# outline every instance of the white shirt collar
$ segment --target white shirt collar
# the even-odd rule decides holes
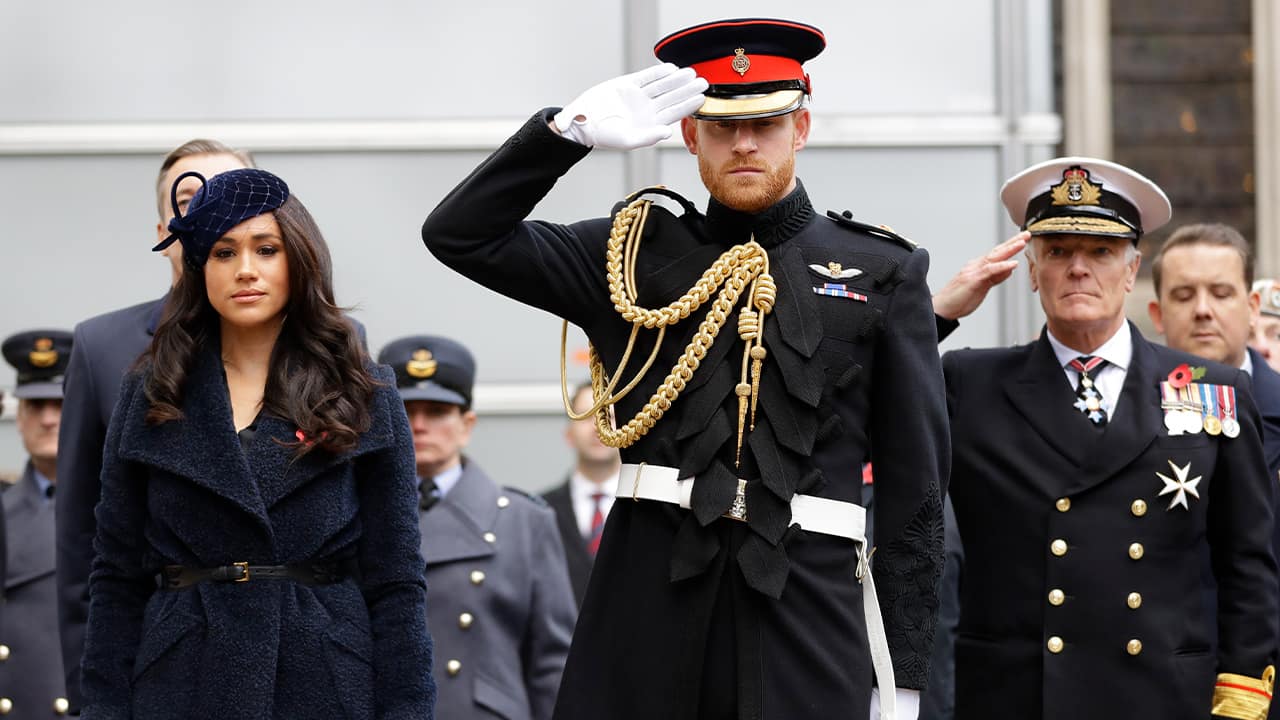
[[[1242,370],[1252,377],[1253,371],[1253,363],[1251,357],[1251,355],[1246,347],[1243,361],[1240,368]]]
[[[1057,339],[1046,326],[1046,334],[1060,366],[1064,368],[1073,360],[1079,357],[1089,355],[1103,358],[1111,365],[1121,370],[1127,371],[1127,367],[1131,360],[1133,347],[1132,337],[1129,325],[1126,321],[1121,326],[1116,333],[1092,353],[1086,353],[1070,348]]]
[[[611,501],[615,495],[618,475],[615,474],[601,483],[592,482],[579,472],[575,470],[570,478],[570,490],[575,503],[588,504],[592,502],[592,496],[598,493],[605,495],[606,499]]]

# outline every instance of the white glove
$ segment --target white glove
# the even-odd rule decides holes
[[[895,720],[917,720],[919,714],[920,694],[918,690],[895,688],[896,714]],[[870,720],[880,720],[880,696],[878,687],[873,687],[870,705]]]
[[[680,69],[668,62],[600,83],[582,93],[554,117],[554,128],[564,136],[586,146],[628,150],[654,145],[673,134],[670,125],[701,108],[708,83],[689,68]]]

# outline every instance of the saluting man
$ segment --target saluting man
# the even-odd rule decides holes
[[[19,481],[3,493],[5,540],[0,547],[7,545],[7,561],[4,565],[5,607],[0,616],[0,716],[16,718],[53,718],[68,714],[59,640],[55,574],[55,491],[57,479],[58,434],[61,414],[63,377],[71,354],[72,334],[62,330],[36,330],[14,334],[0,345],[5,360],[16,369],[17,427],[29,459]]]
[[[1271,547],[1274,487],[1263,458],[1259,416],[1243,371],[1148,342],[1124,317],[1124,301],[1137,279],[1139,238],[1169,221],[1171,206],[1158,185],[1126,167],[1093,158],[1069,157],[1034,165],[1007,181],[1000,196],[1013,222],[1033,234],[1027,253],[1032,289],[1037,291],[1048,322],[1037,342],[1009,349],[950,351],[943,358],[954,445],[950,491],[966,552],[956,666],[956,718],[1063,718],[1266,718],[1277,646],[1277,573]],[[1202,575],[1208,557],[1219,593],[1216,618],[1206,607]]]
[[[557,720],[867,718],[877,701],[885,717],[914,717],[929,670],[943,548],[942,491],[950,456],[935,322],[925,279],[929,256],[892,232],[815,209],[795,173],[796,156],[810,135],[809,78],[801,64],[822,52],[826,39],[818,28],[781,18],[715,21],[674,32],[656,43],[660,65],[593,86],[564,108],[541,111],[445,198],[422,226],[425,245],[446,264],[497,292],[555,314],[584,329],[593,346],[592,378],[597,432],[622,454],[619,486],[591,572],[556,708]],[[711,198],[704,214],[678,194],[658,187],[626,199],[613,215],[564,225],[525,219],[561,176],[596,147],[633,150],[668,138],[676,121]],[[866,547],[861,468],[870,457],[877,467],[876,553]],[[664,197],[680,207],[680,216],[649,201]]]
[[[380,352],[378,362],[393,366],[413,434],[417,468],[421,483],[420,524],[429,595],[428,618],[434,645],[437,694],[436,717],[457,720],[504,718],[508,720],[547,720],[551,716],[575,619],[575,604],[553,512],[543,500],[515,489],[498,486],[473,460],[463,455],[477,418],[471,404],[476,365],[473,356],[462,344],[444,337],[412,336],[392,341]]]

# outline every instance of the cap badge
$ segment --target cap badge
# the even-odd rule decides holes
[[[55,365],[58,359],[58,355],[57,351],[53,349],[53,341],[49,338],[37,338],[34,343],[34,348],[29,354],[29,360],[32,366],[39,368],[46,368]]]
[[[745,54],[744,48],[739,47],[734,50],[734,56],[731,65],[732,69],[742,77],[751,68],[751,61]]]
[[[1052,204],[1056,206],[1073,205],[1100,205],[1101,187],[1089,181],[1089,172],[1078,166],[1073,166],[1064,171],[1062,183],[1051,187]]]
[[[437,367],[437,363],[434,359],[430,351],[423,349],[419,349],[414,352],[411,359],[406,364],[406,372],[412,377],[422,379],[429,378],[435,374]]]

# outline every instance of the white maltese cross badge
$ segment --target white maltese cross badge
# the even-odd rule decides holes
[[[1188,480],[1190,472],[1190,462],[1180,468],[1170,459],[1169,465],[1175,475],[1172,479],[1162,473],[1156,472],[1157,476],[1164,482],[1164,488],[1159,492],[1159,496],[1164,496],[1173,492],[1174,496],[1166,510],[1171,510],[1176,506],[1180,505],[1189,512],[1189,504],[1187,500],[1187,494],[1199,500],[1198,485],[1201,480],[1201,476]]]

